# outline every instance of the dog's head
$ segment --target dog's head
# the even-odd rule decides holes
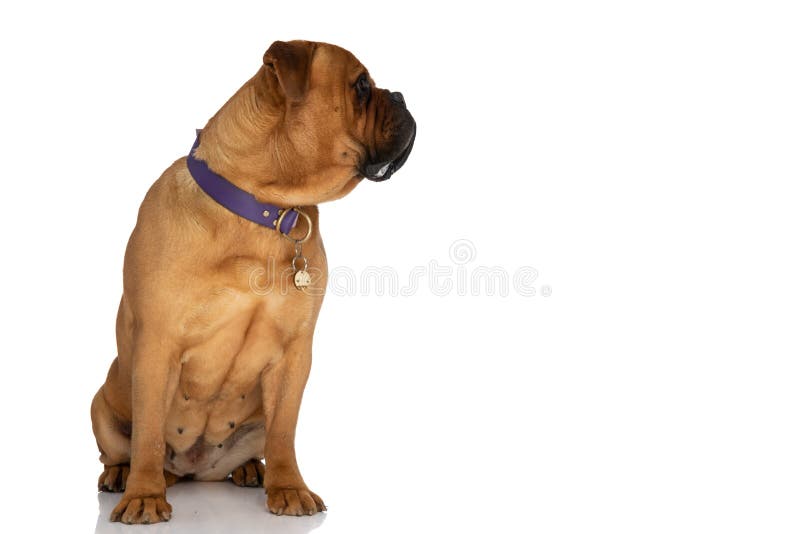
[[[281,175],[281,183],[272,183],[272,189],[281,188],[280,194],[298,204],[311,204],[340,197],[350,191],[363,177],[376,182],[387,180],[405,163],[414,142],[416,126],[401,93],[378,88],[363,65],[349,52],[334,45],[304,41],[276,41],[264,54],[262,67],[255,79],[258,106],[271,125],[266,151]]]

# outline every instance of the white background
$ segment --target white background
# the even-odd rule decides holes
[[[449,249],[460,238],[472,242],[467,272],[486,265],[512,274],[524,265],[538,270],[534,296],[480,290],[440,295],[424,283],[411,295],[329,295],[318,323],[314,364],[298,426],[298,456],[307,482],[330,506],[326,517],[275,522],[264,509],[260,491],[173,487],[174,521],[134,531],[341,532],[796,532],[800,526],[800,451],[798,374],[800,301],[799,194],[800,92],[798,18],[791,2],[697,1],[491,3],[479,5],[387,2],[130,3],[36,2],[5,4],[0,15],[2,74],[0,109],[2,271],[1,458],[7,522],[79,532],[124,530],[104,522],[116,496],[99,504],[95,486],[100,467],[90,425],[89,404],[115,354],[114,330],[124,248],[142,196],[159,174],[192,146],[194,133],[259,66],[263,52],[276,39],[302,38],[337,43],[357,54],[380,86],[403,91],[419,126],[415,148],[406,166],[386,184],[363,183],[348,198],[322,207],[322,228],[331,265],[362,273],[371,266],[392,267],[403,282],[415,266],[456,266]]]

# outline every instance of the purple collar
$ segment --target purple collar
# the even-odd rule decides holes
[[[272,229],[276,228],[277,222],[286,209],[275,205],[258,201],[255,196],[239,188],[210,169],[205,161],[197,159],[194,155],[195,149],[199,146],[201,130],[197,130],[197,138],[187,158],[187,166],[192,176],[202,190],[218,203],[239,216],[258,224]],[[287,235],[296,225],[299,213],[290,207],[281,222],[280,232]]]

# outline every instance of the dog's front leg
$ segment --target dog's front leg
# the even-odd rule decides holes
[[[177,387],[180,371],[178,348],[170,345],[160,333],[142,332],[134,340],[131,375],[132,399],[131,465],[125,491],[119,503],[112,512],[110,520],[131,524],[146,524],[169,520],[172,508],[166,501],[166,483],[163,471],[164,467],[165,443],[164,435],[166,416]]]
[[[311,362],[311,335],[304,339],[297,340],[287,345],[281,358],[272,364],[263,372],[261,380],[262,385],[266,430],[265,450],[266,470],[264,486],[267,494],[266,507],[273,513],[280,515],[311,515],[326,509],[322,499],[308,489],[300,473],[296,458],[294,442],[297,419],[303,391],[309,374]]]

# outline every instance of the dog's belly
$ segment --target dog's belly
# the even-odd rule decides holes
[[[208,443],[204,436],[200,436],[190,448],[182,452],[178,452],[168,444],[165,457],[165,469],[179,476],[192,475],[195,480],[218,480],[223,479],[237,467],[254,458],[262,458],[265,433],[264,423],[260,421],[243,424],[224,440],[216,445]]]
[[[215,471],[222,459],[229,459],[232,455],[242,458],[219,477],[224,477],[234,468],[250,458],[262,457],[264,442],[264,421],[261,405],[261,388],[257,387],[234,398],[224,399],[217,395],[207,400],[187,398],[179,391],[167,418],[165,468],[178,475],[194,474],[199,479],[215,479],[202,476],[210,470]]]
[[[204,332],[196,337],[199,341],[182,354],[179,384],[166,420],[165,436],[167,445],[166,468],[177,475],[195,474],[195,478],[208,479],[221,478],[246,460],[263,455],[264,425],[260,377],[263,370],[280,351],[273,325],[263,305],[243,309],[239,306],[225,310],[230,313],[219,315],[211,322],[204,323]],[[218,471],[229,469],[217,478]],[[231,461],[240,463],[228,467]]]

